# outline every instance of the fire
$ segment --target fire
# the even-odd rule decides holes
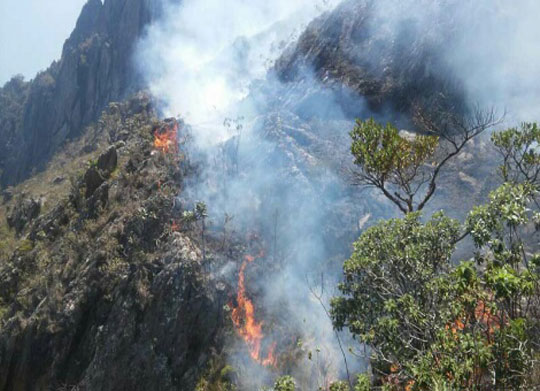
[[[245,270],[248,264],[253,262],[255,259],[263,256],[262,253],[256,257],[250,255],[246,255],[240,269],[238,280],[237,307],[233,308],[232,313],[232,320],[238,333],[244,340],[248,347],[251,358],[255,361],[264,366],[276,366],[277,362],[275,355],[276,342],[272,343],[265,358],[261,353],[261,346],[264,336],[262,330],[263,322],[255,320],[255,310],[253,302],[246,296],[245,277]]]
[[[154,132],[154,148],[161,151],[165,153],[178,151],[177,136],[178,128],[178,124],[174,123],[173,127],[166,126],[165,129],[159,129]]]

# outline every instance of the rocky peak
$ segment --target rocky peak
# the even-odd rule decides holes
[[[0,155],[0,186],[17,183],[29,176],[33,170],[42,170],[51,157],[66,140],[79,136],[87,125],[96,119],[109,102],[124,98],[127,94],[140,88],[132,62],[133,47],[149,22],[159,15],[161,2],[151,2],[147,0],[107,0],[103,3],[99,0],[89,0],[84,6],[73,33],[65,43],[61,59],[39,74],[31,81],[21,109],[16,113],[17,118],[9,120],[11,125],[5,127],[6,117],[14,115],[0,110],[0,151],[6,152]],[[0,92],[0,96],[5,96],[8,89],[13,89],[11,81]]]
[[[323,83],[337,89],[346,90],[363,98],[370,112],[393,112],[410,115],[415,105],[445,105],[464,101],[463,91],[453,78],[452,73],[441,55],[441,47],[451,44],[454,25],[446,20],[436,21],[430,24],[407,21],[388,26],[386,21],[376,10],[372,1],[345,0],[334,11],[324,14],[309,25],[296,44],[289,48],[276,63],[274,70],[281,81],[294,82],[312,74]],[[349,113],[352,117],[361,115],[358,105]],[[445,102],[434,101],[446,96]]]

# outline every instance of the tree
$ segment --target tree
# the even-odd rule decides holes
[[[502,157],[503,163],[500,167],[501,175],[505,181],[514,183],[527,182],[535,186],[540,186],[540,129],[536,123],[522,123],[520,128],[511,128],[503,132],[495,133],[492,136],[492,140],[496,148]]]
[[[487,129],[500,122],[493,110],[487,111],[476,109],[470,116],[440,115],[435,119],[419,112],[416,117],[422,133],[414,134],[400,131],[390,123],[384,126],[371,119],[364,121],[358,120],[350,135],[352,140],[351,151],[357,168],[352,171],[354,183],[358,185],[374,187],[378,189],[404,213],[422,210],[435,193],[441,172],[446,165],[455,157],[460,154],[468,143]]]
[[[440,211],[423,223],[419,212],[406,213],[403,218],[383,221],[365,231],[355,244],[353,254],[344,264],[344,281],[338,286],[341,294],[332,300],[331,313],[335,327],[339,330],[346,328],[361,342],[370,345],[373,384],[389,390],[528,390],[540,385],[537,358],[540,352],[540,251],[539,245],[540,211],[536,200],[539,194],[536,173],[540,166],[536,141],[529,141],[536,136],[536,125],[528,124],[519,132],[512,128],[493,136],[496,147],[503,149],[503,177],[507,182],[490,194],[488,202],[473,209],[463,224],[447,217]],[[389,136],[381,146],[368,166],[380,174],[384,165],[377,163],[377,158],[389,160],[393,170],[421,166],[417,161],[425,161],[433,145],[430,139],[417,139],[420,146],[413,144],[402,147],[393,127],[378,128]],[[452,260],[457,240],[462,230],[470,235],[476,248],[468,260],[455,264]],[[398,150],[398,157],[382,154],[393,150]],[[406,157],[419,151],[419,158]],[[411,212],[405,202],[404,211]],[[412,163],[400,165],[401,160]]]

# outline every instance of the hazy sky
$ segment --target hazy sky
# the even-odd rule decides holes
[[[0,85],[2,85],[14,75],[20,73],[27,79],[33,78],[37,72],[47,68],[52,61],[60,57],[63,44],[73,29],[80,11],[86,0],[0,0]]]

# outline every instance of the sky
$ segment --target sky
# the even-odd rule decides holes
[[[0,0],[0,86],[16,74],[23,74],[27,80],[33,78],[39,71],[47,68],[52,61],[60,58],[63,44],[75,26],[77,18],[86,0]]]

